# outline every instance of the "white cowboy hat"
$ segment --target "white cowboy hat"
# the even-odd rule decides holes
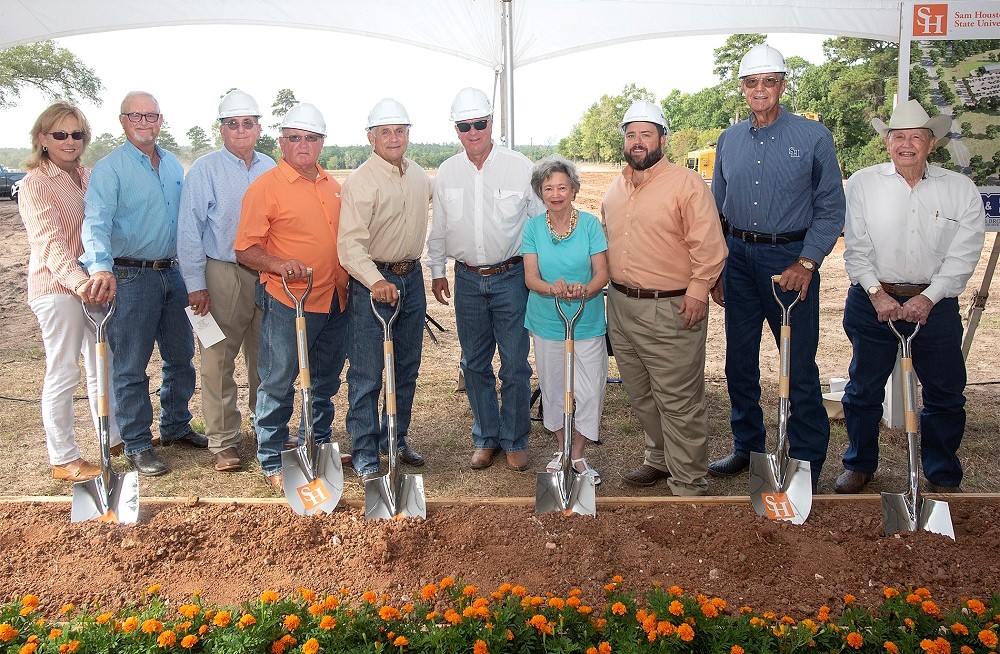
[[[939,114],[931,119],[917,100],[912,99],[905,103],[898,105],[893,112],[888,125],[878,118],[873,118],[870,123],[880,135],[886,136],[890,130],[922,128],[930,130],[938,141],[937,146],[943,145],[946,141],[951,129],[952,119],[951,115]]]

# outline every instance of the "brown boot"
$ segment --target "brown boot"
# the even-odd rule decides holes
[[[491,466],[496,453],[496,449],[485,448],[481,448],[475,450],[470,462],[471,469],[478,470],[485,469]]]

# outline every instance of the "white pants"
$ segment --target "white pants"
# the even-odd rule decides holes
[[[574,341],[574,395],[576,406],[574,418],[574,428],[590,441],[598,441],[607,378],[608,358],[605,337],[601,336]],[[545,428],[554,432],[563,428],[564,404],[564,341],[548,340],[532,334],[536,368],[542,398],[544,423]]]
[[[50,465],[60,465],[74,461],[81,457],[74,433],[73,393],[80,379],[79,356],[83,353],[91,415],[97,429],[97,388],[95,344],[94,333],[82,312],[81,302],[77,297],[66,294],[49,294],[34,299],[29,304],[39,323],[46,355],[46,368],[41,399],[42,420],[45,431]],[[115,417],[115,399],[109,385],[111,447],[122,442]],[[108,374],[111,379],[111,354],[108,350]]]

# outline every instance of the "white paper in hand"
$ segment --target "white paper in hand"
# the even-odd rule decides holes
[[[203,316],[197,316],[190,307],[185,307],[185,311],[189,320],[193,327],[196,335],[201,343],[202,347],[210,347],[223,340],[225,337],[221,329],[210,312]]]

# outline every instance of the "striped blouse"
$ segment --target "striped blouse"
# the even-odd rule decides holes
[[[80,166],[79,170],[83,188],[77,186],[70,175],[48,160],[43,160],[39,167],[29,172],[23,180],[19,196],[19,211],[25,226],[31,250],[29,262],[27,290],[29,302],[37,297],[54,293],[71,294],[77,286],[89,277],[77,260],[83,252],[81,230],[84,214],[84,194],[89,182],[90,172]]]

